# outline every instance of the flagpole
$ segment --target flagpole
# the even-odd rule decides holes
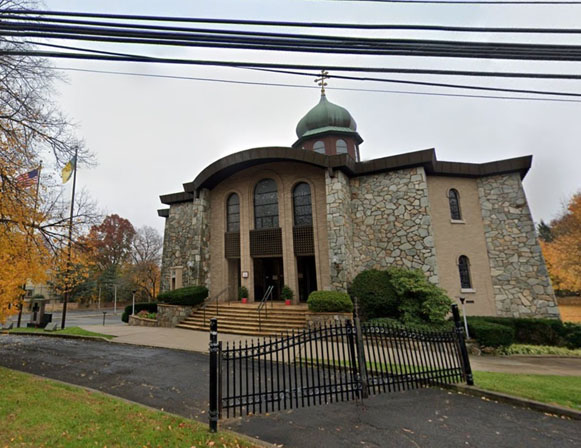
[[[34,232],[35,218],[37,210],[39,194],[40,179],[42,167],[42,161],[41,159],[38,171],[36,189],[34,205],[33,214],[33,223],[32,227],[30,231],[32,233]],[[26,282],[23,287],[23,294],[22,294],[19,306],[19,311],[17,323],[17,328],[20,328],[24,301],[24,297],[26,293]],[[27,250],[28,248],[29,234],[27,235],[26,242]]]
[[[66,279],[66,288],[64,297],[62,317],[61,329],[65,328],[67,305],[69,297],[70,291],[68,282],[70,274],[71,259],[72,241],[73,220],[73,216],[75,195],[76,184],[77,168],[77,158],[78,148],[76,145],[75,149],[74,164],[73,180],[72,191],[72,196],[70,209],[69,230],[68,239]]]

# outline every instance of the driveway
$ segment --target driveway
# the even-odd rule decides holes
[[[347,402],[221,421],[222,426],[271,442],[291,447],[452,447],[457,446],[494,447],[566,447],[581,446],[581,433],[578,422],[551,417],[537,412],[437,389],[425,389],[414,391],[377,395],[361,403]],[[100,390],[141,403],[206,422],[207,401],[208,358],[205,354],[168,349],[143,347],[103,342],[9,335],[0,335],[0,365]]]

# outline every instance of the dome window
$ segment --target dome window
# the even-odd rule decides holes
[[[313,150],[318,153],[325,154],[326,154],[325,145],[326,144],[322,141],[316,141],[313,146]]]
[[[342,139],[338,139],[336,142],[336,153],[339,154],[344,154],[348,153],[347,143],[343,140]]]

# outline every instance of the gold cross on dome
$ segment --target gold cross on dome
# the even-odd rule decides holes
[[[326,70],[322,69],[320,77],[319,77],[314,80],[321,88],[321,94],[325,96],[325,87],[327,86],[327,82],[325,80],[331,78]]]

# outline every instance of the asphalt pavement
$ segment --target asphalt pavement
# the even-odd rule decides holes
[[[274,443],[292,447],[452,447],[461,446],[484,447],[581,447],[581,431],[579,421],[556,418],[539,412],[434,388],[378,395],[361,402],[344,402],[220,421],[221,426]],[[0,365],[100,390],[157,408],[205,421],[208,402],[208,356],[202,353],[101,342],[11,335],[0,335]]]

